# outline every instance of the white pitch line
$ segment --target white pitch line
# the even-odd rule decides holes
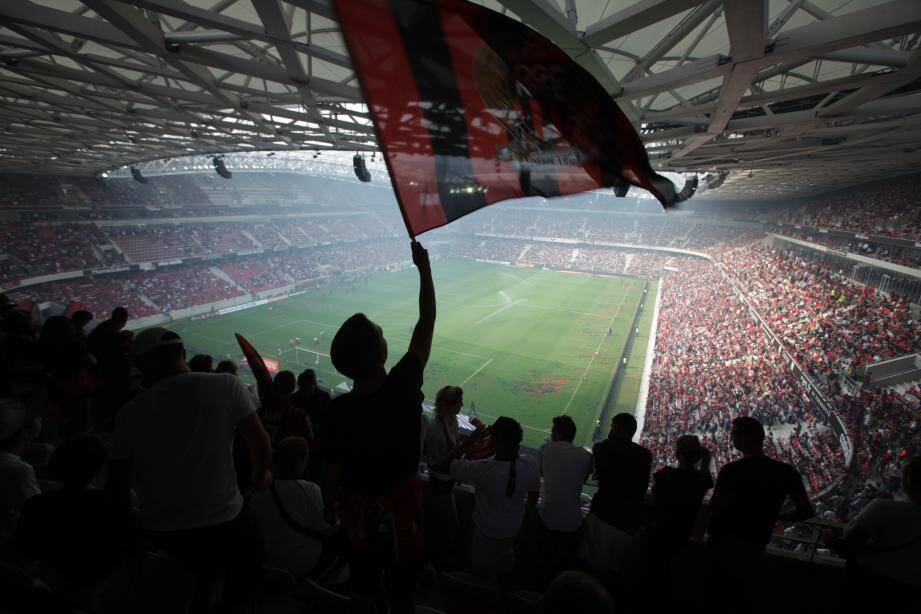
[[[491,358],[485,362],[471,375],[461,382],[460,386],[462,386],[468,382],[494,360]]]
[[[492,312],[474,323],[478,325],[487,320],[507,309],[524,301],[523,299],[507,304]]]
[[[214,342],[223,344],[224,345],[232,346],[236,345],[236,344],[221,340],[211,337],[192,331],[185,331],[184,334],[194,336]]]
[[[594,351],[589,362],[562,413],[566,414],[581,386],[585,379],[586,374],[591,367],[598,352],[605,339],[606,335],[607,329],[612,327],[625,301],[627,295],[634,285],[634,282],[631,282],[630,286],[625,292],[617,309],[609,324],[602,333],[601,338]]]

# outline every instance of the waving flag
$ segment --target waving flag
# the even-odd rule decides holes
[[[611,97],[593,77],[555,45],[525,25],[489,9],[461,0],[333,0],[333,5],[363,91],[410,236],[447,224],[479,208],[505,199],[535,195],[550,197],[629,184],[649,190],[665,207],[675,203],[675,191],[670,181],[652,171],[640,138]]]
[[[261,403],[266,403],[270,397],[272,382],[272,378],[266,361],[272,359],[264,359],[245,337],[238,333],[235,333],[235,337],[244,355],[257,383],[257,389]]]

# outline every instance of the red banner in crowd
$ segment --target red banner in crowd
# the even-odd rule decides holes
[[[446,224],[480,208],[505,199],[529,196],[551,197],[606,187],[633,185],[649,190],[665,207],[675,203],[673,183],[652,171],[642,141],[612,98],[592,76],[555,45],[530,28],[499,13],[463,0],[332,0],[365,97],[408,230],[412,236]]]

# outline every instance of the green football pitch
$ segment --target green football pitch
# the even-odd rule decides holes
[[[616,369],[623,366],[625,343],[643,297],[644,279],[631,277],[610,277],[464,261],[433,261],[438,311],[433,351],[425,373],[424,393],[431,404],[438,389],[447,383],[464,387],[465,413],[474,413],[487,423],[502,414],[516,418],[525,428],[525,446],[537,446],[548,434],[552,417],[562,413],[572,416],[578,427],[577,443],[588,444]],[[171,327],[185,339],[190,354],[204,351],[217,359],[242,357],[232,334],[239,331],[267,358],[279,358],[278,347],[282,348],[281,368],[298,372],[307,367],[314,368],[322,385],[341,390],[347,382],[332,366],[328,356],[330,341],[342,320],[359,310],[381,325],[389,345],[389,367],[404,354],[417,313],[418,275],[413,267],[397,271],[381,272],[354,284],[325,286],[278,302],[205,319],[175,323]],[[621,390],[615,406],[628,409],[635,406],[638,385]],[[628,362],[631,368],[641,367],[645,348],[634,347]],[[651,318],[640,319],[644,346]],[[291,340],[299,337],[301,342],[292,346]]]

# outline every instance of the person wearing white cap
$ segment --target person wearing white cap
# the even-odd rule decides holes
[[[243,498],[237,486],[232,450],[234,434],[238,429],[250,451],[257,487],[266,487],[271,476],[268,470],[271,454],[269,438],[256,412],[256,402],[240,379],[228,374],[190,372],[181,338],[167,329],[156,327],[144,330],[135,337],[134,364],[141,372],[146,390],[124,406],[118,414],[113,435],[107,489],[126,505],[133,474],[140,507],[140,519],[151,543],[196,572],[198,582],[193,610],[206,609],[211,586],[219,573],[226,573],[225,599],[244,598],[243,593],[260,565],[258,540],[243,514]]]
[[[22,460],[20,454],[32,438],[36,437],[41,429],[41,418],[32,416],[22,404],[13,400],[0,400],[0,544],[10,538],[15,528],[22,506],[29,497],[40,494],[39,486],[32,466]]]

